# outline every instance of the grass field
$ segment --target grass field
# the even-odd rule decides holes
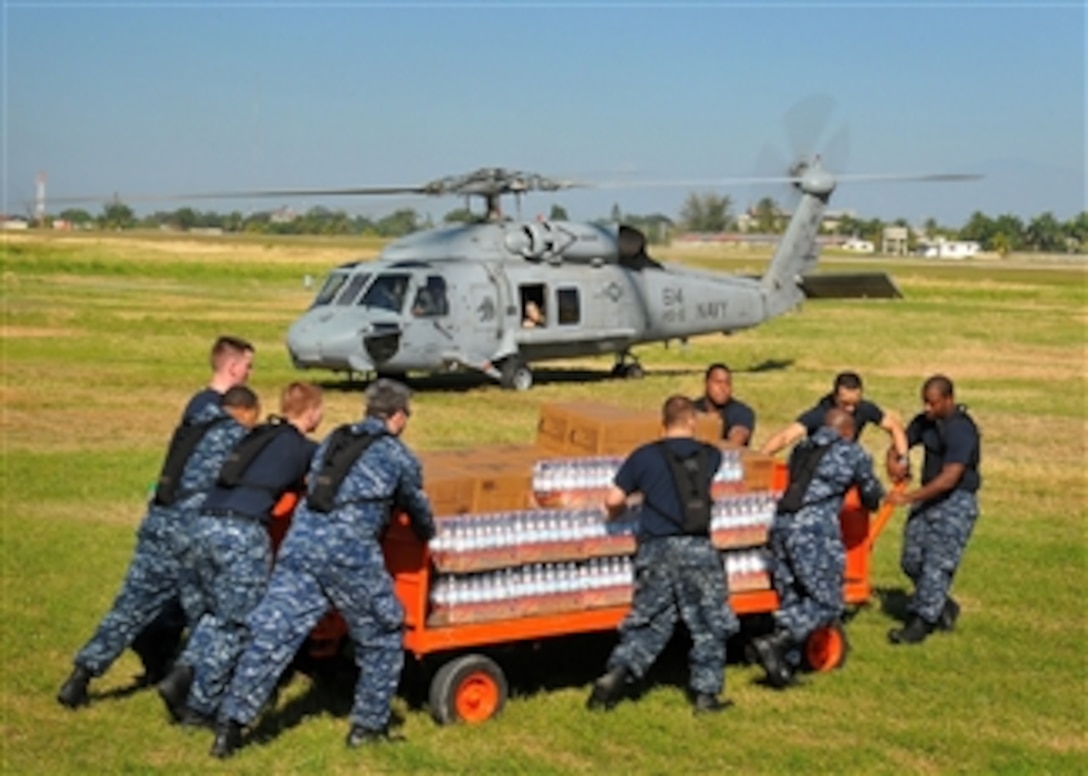
[[[820,302],[736,337],[702,337],[683,347],[646,346],[639,351],[648,377],[628,384],[603,379],[611,358],[539,367],[534,390],[519,395],[473,379],[420,379],[407,441],[418,450],[532,440],[541,402],[585,398],[655,409],[669,392],[698,393],[705,364],[723,358],[734,367],[736,391],[758,411],[757,444],[826,390],[834,372],[851,367],[865,376],[868,396],[908,417],[919,409],[919,382],[935,370],[948,373],[983,429],[982,514],[954,588],[964,610],[956,634],[935,636],[919,648],[891,647],[884,637],[906,584],[897,566],[901,514],[876,546],[874,582],[882,594],[849,623],[853,651],[845,668],[782,694],[759,685],[760,670],[737,660],[727,668],[727,690],[737,707],[715,718],[693,718],[683,696],[684,653],[669,652],[645,697],[600,717],[582,709],[589,682],[600,670],[612,636],[519,653],[512,697],[503,716],[482,726],[436,727],[423,707],[397,699],[408,743],[359,753],[342,746],[351,689],[294,678],[261,728],[268,735],[224,765],[207,757],[210,735],[172,729],[154,692],[131,689],[140,664],[130,652],[93,686],[93,705],[73,714],[53,700],[73,657],[111,603],[129,559],[146,492],[182,403],[207,380],[206,348],[221,331],[248,337],[259,348],[252,384],[271,407],[278,387],[295,377],[282,343],[287,325],[310,301],[301,279],[349,258],[374,254],[378,245],[308,239],[281,241],[30,234],[3,238],[2,588],[0,646],[0,704],[4,773],[623,773],[758,772],[787,773],[1072,773],[1088,771],[1088,646],[1086,635],[1085,439],[1086,275],[1082,266],[1004,262],[939,265],[917,261],[885,262],[907,297],[895,302]],[[324,430],[359,415],[361,394],[329,380]],[[735,258],[700,251],[680,259],[727,270],[757,271],[759,256]],[[870,429],[865,444],[880,454],[886,441]]]

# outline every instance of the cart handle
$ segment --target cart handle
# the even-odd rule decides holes
[[[885,498],[870,524],[870,529],[867,539],[868,549],[871,551],[876,540],[892,517],[896,506]],[[906,488],[906,483],[898,483],[892,488],[892,492],[903,492]]]

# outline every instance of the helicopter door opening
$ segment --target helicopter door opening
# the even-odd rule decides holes
[[[520,307],[522,315],[522,328],[538,328],[547,326],[546,290],[544,284],[528,284],[519,286]]]

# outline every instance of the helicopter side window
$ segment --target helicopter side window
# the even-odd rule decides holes
[[[577,288],[566,288],[557,290],[558,323],[561,325],[575,325],[579,324],[581,320],[580,309],[580,300],[579,293]]]
[[[349,305],[353,303],[361,290],[368,281],[370,277],[369,272],[364,274],[354,275],[343,292],[337,298],[335,304],[339,306]]]
[[[545,287],[542,283],[519,286],[520,305],[522,313],[522,327],[527,328],[533,328],[546,326],[547,320],[545,305]]]
[[[314,307],[323,306],[329,304],[347,281],[348,275],[342,272],[338,272],[329,275],[315,299],[312,306]]]
[[[400,312],[403,307],[409,279],[409,274],[387,274],[378,275],[363,296],[359,304],[366,306],[385,309],[395,312]]]
[[[419,288],[412,306],[412,314],[418,317],[435,317],[448,315],[449,309],[446,290],[446,284],[443,277],[433,275],[427,277],[426,284]]]

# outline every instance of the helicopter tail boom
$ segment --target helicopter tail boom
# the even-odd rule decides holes
[[[776,316],[793,308],[805,298],[801,277],[815,266],[818,260],[819,246],[817,238],[830,191],[816,192],[805,190],[797,209],[792,217],[769,265],[760,282],[765,294],[768,317]]]

